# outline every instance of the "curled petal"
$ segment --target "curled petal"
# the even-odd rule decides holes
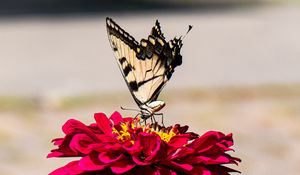
[[[123,149],[127,151],[130,155],[136,155],[140,154],[143,149],[142,145],[141,145],[140,141],[136,141],[133,145],[128,147],[129,146],[124,146],[123,144]]]
[[[89,148],[89,144],[90,146],[93,142],[93,140],[91,138],[84,134],[78,134],[74,136],[70,143],[70,147],[73,151],[77,151],[84,154],[87,154],[92,151]]]
[[[79,130],[84,130],[88,129],[86,127],[86,125],[85,125],[81,122],[77,120],[73,119],[69,119],[63,126],[62,129],[65,134],[69,134]]]
[[[163,143],[159,136],[145,133],[141,133],[139,136],[139,139],[140,143],[143,147],[142,154],[139,155],[140,160],[144,162],[153,162],[157,160],[159,160],[166,157],[167,150],[165,149],[166,145],[167,144]]]
[[[126,157],[122,154],[118,154],[113,152],[103,152],[99,154],[99,160],[104,163],[106,164],[115,162],[121,159],[125,158]]]

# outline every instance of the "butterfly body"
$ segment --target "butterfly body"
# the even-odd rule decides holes
[[[143,120],[145,117],[145,119],[152,116],[157,112],[161,110],[165,105],[165,102],[158,100],[148,103],[144,104],[143,103],[140,107]]]
[[[141,39],[140,44],[130,35],[111,19],[107,17],[106,23],[109,41],[114,52],[115,57],[123,77],[135,101],[141,110],[142,118],[146,119],[152,116],[164,107],[165,103],[162,101],[157,100],[158,96],[168,80],[170,79],[174,71],[174,68],[182,64],[182,57],[180,54],[180,50],[182,46],[182,40],[175,38],[167,42],[162,32],[158,20],[152,29],[150,34],[147,39]]]

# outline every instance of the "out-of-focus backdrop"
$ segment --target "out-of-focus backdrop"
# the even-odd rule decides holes
[[[106,36],[105,17],[110,16],[121,26],[138,40],[147,36],[156,19],[160,21],[165,36],[170,39],[175,35],[179,36],[185,34],[189,24],[195,26],[185,39],[182,50],[183,65],[177,68],[160,97],[167,104],[163,111],[165,115],[165,123],[170,124],[180,123],[189,125],[191,130],[200,133],[210,130],[219,130],[234,135],[236,152],[232,154],[241,158],[242,162],[237,169],[247,175],[283,175],[298,175],[300,171],[300,7],[299,1],[273,0],[179,0],[175,1],[143,0],[76,0],[1,0],[0,6],[0,175],[38,175],[45,174],[71,160],[69,159],[46,159],[46,155],[53,147],[49,140],[62,136],[61,126],[67,119],[74,118],[89,123],[93,122],[93,113],[102,111],[109,115],[117,109],[125,115],[135,115],[129,111],[121,111],[119,107],[137,108],[121,76]]]

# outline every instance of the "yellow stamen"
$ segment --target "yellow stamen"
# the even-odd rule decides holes
[[[144,131],[143,132],[151,134],[151,133],[156,134],[162,139],[160,140],[166,141],[164,142],[169,142],[173,136],[177,135],[177,132],[172,129],[168,131],[166,131],[163,129],[159,129],[159,127],[153,127],[149,124],[145,125],[139,125],[139,121],[137,120],[136,122],[126,123],[124,123],[120,124],[120,130],[113,128],[112,132],[117,135],[117,139],[121,141],[129,141],[133,144],[134,144],[134,140],[130,140],[132,139],[130,130],[138,128],[140,128]]]
[[[172,131],[168,133],[163,132],[159,131],[161,132],[156,132],[161,138],[163,141],[168,142],[170,141],[172,137],[176,135],[176,133],[172,132]]]

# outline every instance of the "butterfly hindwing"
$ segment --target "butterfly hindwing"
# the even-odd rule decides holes
[[[151,31],[150,35],[154,36],[155,37],[161,37],[162,39],[166,39],[165,38],[161,30],[160,23],[159,24],[158,20],[156,20],[155,24]]]
[[[181,64],[181,55],[176,50],[180,49],[182,45],[177,45],[178,43],[171,40],[168,44],[163,35],[158,21],[156,21],[155,25],[152,29],[151,33],[147,39],[142,39],[140,43],[139,43],[111,19],[107,17],[106,21],[109,40],[112,47],[120,69],[128,87],[133,97],[139,106],[156,100],[160,92],[173,73],[175,67]]]

